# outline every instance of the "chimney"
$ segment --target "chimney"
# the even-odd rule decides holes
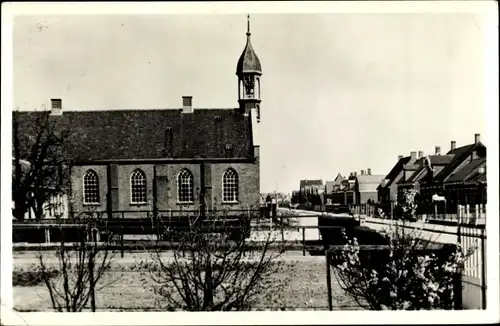
[[[416,155],[418,154],[414,151],[413,150],[410,154],[411,158],[411,161],[415,161],[416,159]]]
[[[441,155],[441,150],[440,146],[435,146],[435,155]]]
[[[367,175],[371,175],[371,168],[368,168],[367,171]]]
[[[233,148],[232,144],[226,144],[225,147],[225,151],[226,157],[232,157],[233,155]]]
[[[418,158],[422,158],[424,155],[424,153],[421,149],[418,153]]]
[[[480,141],[480,134],[476,133],[475,136],[475,142],[473,143],[478,144]]]
[[[456,141],[451,141],[450,149],[451,151],[455,150],[456,146]]]
[[[362,170],[361,171],[361,175],[364,175],[364,172],[366,171]]]
[[[183,103],[183,107],[182,112],[185,113],[193,113],[192,100],[192,96],[184,96],[182,97]]]
[[[401,161],[399,160],[403,159],[404,156],[402,155],[398,155],[398,161]]]
[[[62,100],[60,99],[51,99],[51,115],[62,115]]]

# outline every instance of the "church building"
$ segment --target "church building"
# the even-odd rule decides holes
[[[63,156],[71,161],[70,175],[69,214],[92,210],[111,213],[113,217],[145,217],[155,210],[164,215],[171,211],[223,210],[228,211],[258,209],[260,200],[260,185],[258,128],[260,119],[261,64],[251,44],[250,21],[248,21],[245,47],[237,63],[236,70],[239,104],[236,108],[224,109],[199,109],[191,96],[182,96],[182,107],[174,109],[161,109],[78,111],[65,110],[62,99],[52,99],[50,117],[59,126],[70,130]],[[20,130],[35,121],[40,112],[15,112]]]

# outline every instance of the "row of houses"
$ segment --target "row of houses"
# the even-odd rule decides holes
[[[441,203],[440,210],[445,213],[456,213],[457,205],[468,205],[472,207],[486,203],[487,198],[486,193],[486,147],[480,140],[480,134],[475,134],[473,143],[460,147],[456,147],[456,141],[451,141],[449,150],[443,156],[440,146],[436,146],[434,154],[430,155],[424,155],[423,151],[411,152],[409,156],[399,155],[396,163],[377,188],[378,194],[378,203],[387,209],[400,198],[403,190],[414,189],[418,191],[417,201],[419,209],[423,213],[433,209],[437,201]]]
[[[371,169],[361,170],[360,173],[352,172],[347,176],[343,176],[339,173],[333,181],[313,180],[302,180],[298,191],[293,192],[292,201],[299,204],[308,203],[314,205],[344,205],[348,206],[364,204],[375,204],[388,213],[401,196],[404,190],[416,189],[418,193],[416,198],[419,209],[422,213],[435,210],[436,202],[440,202],[440,211],[444,213],[455,214],[458,205],[468,205],[472,207],[486,203],[486,147],[480,140],[480,134],[474,134],[474,143],[458,147],[455,141],[451,141],[450,148],[445,154],[441,154],[441,147],[436,145],[434,154],[426,154],[422,151],[411,151],[409,156],[399,155],[395,164],[387,174],[372,174]]]
[[[339,173],[333,181],[328,181],[324,182],[320,179],[314,180],[301,180],[299,190],[294,192],[293,197],[295,202],[300,203],[310,202],[314,205],[320,203],[314,203],[321,201],[322,204],[356,205],[359,204],[372,203],[376,202],[378,197],[377,188],[384,178],[384,175],[372,175],[370,167],[366,171],[362,170],[360,174],[356,172],[352,172],[347,176],[343,176]]]

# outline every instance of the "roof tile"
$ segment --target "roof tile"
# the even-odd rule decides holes
[[[195,109],[193,113],[184,113],[179,109],[164,109],[160,110],[118,110],[96,111],[68,111],[59,116],[50,118],[71,131],[66,152],[67,157],[76,161],[87,160],[132,159],[152,159],[169,157],[176,158],[221,158],[228,157],[225,148],[226,144],[232,145],[233,158],[251,157],[253,150],[252,146],[250,118],[244,116],[234,109]],[[15,112],[19,125],[20,134],[26,141],[32,127],[36,120],[44,112]],[[216,120],[216,116],[221,116],[220,122]],[[166,132],[167,128],[171,128],[170,133]],[[171,140],[166,139],[171,136]]]

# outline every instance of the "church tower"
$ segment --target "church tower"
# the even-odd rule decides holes
[[[262,73],[260,60],[258,58],[251,44],[250,22],[250,18],[248,14],[247,19],[247,40],[246,45],[238,61],[236,73],[238,80],[238,98],[240,111],[249,115],[252,109],[256,109],[257,113],[257,121],[260,121],[260,105],[261,99],[260,84],[260,80]]]

